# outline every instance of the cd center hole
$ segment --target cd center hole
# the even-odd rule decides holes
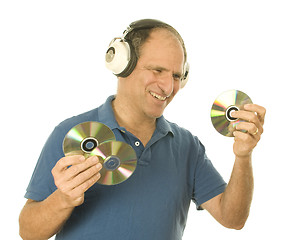
[[[117,169],[120,165],[120,159],[116,156],[110,156],[106,159],[105,160],[104,165],[107,170],[113,171]]]
[[[239,119],[237,118],[232,117],[232,116],[231,114],[236,111],[239,111],[239,108],[236,106],[230,106],[226,111],[226,117],[228,121],[235,121]]]
[[[94,148],[94,142],[88,141],[85,146],[86,146],[86,148],[91,150],[92,149]]]
[[[86,138],[81,144],[81,149],[85,152],[89,153],[90,152],[95,149],[98,145],[98,143],[96,139],[92,138]]]

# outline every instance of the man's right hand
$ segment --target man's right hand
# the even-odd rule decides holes
[[[54,182],[58,189],[58,193],[61,197],[64,208],[72,208],[81,205],[84,201],[84,193],[94,184],[98,181],[101,176],[99,172],[102,167],[97,156],[90,157],[86,159],[84,156],[78,155],[62,157],[56,164],[52,170],[52,174],[54,178]]]

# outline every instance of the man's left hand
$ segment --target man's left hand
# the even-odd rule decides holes
[[[250,157],[253,150],[259,141],[263,132],[264,118],[265,118],[266,110],[264,107],[254,104],[244,104],[244,110],[236,111],[232,112],[232,117],[245,120],[237,124],[236,129],[233,133],[234,137],[234,141],[233,150],[236,157]]]

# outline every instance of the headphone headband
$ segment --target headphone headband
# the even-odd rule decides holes
[[[161,21],[153,19],[143,19],[131,23],[124,32],[123,35],[124,39],[126,37],[128,33],[132,32],[133,30],[148,29],[165,26],[171,26]]]

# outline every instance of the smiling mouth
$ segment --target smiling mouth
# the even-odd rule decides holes
[[[157,94],[153,92],[149,91],[150,94],[155,98],[159,100],[164,101],[168,98],[166,97],[164,97]]]

